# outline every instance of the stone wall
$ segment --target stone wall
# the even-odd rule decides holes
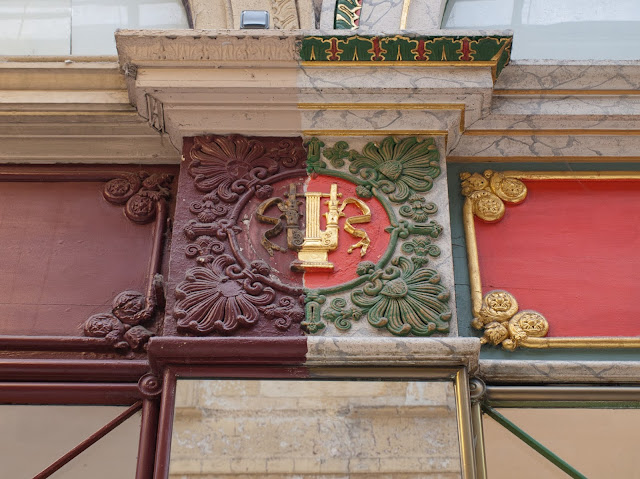
[[[454,391],[452,382],[422,381],[312,381],[278,380],[180,380],[177,387],[176,414],[173,433],[170,478],[244,478],[267,477],[274,479],[313,478],[334,479],[350,477],[383,478],[453,478],[461,475]]]

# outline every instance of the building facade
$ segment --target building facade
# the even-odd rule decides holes
[[[636,477],[631,443],[637,423],[640,330],[636,321],[639,171],[637,104],[640,73],[633,27],[640,14],[632,4],[595,6],[587,12],[539,2],[312,0],[192,1],[183,2],[125,2],[99,11],[72,0],[45,15],[24,5],[6,17],[22,26],[64,23],[58,43],[32,40],[27,49],[21,32],[8,44],[1,71],[0,181],[0,344],[0,420],[7,428],[3,477],[270,478],[441,478]],[[119,26],[144,27],[115,31],[116,57],[99,33]],[[239,29],[252,15],[268,13],[264,29]]]

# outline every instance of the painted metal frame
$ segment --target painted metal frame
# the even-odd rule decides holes
[[[469,380],[466,368],[462,366],[427,368],[395,366],[375,367],[349,366],[305,367],[306,341],[305,337],[267,338],[163,338],[152,339],[149,349],[150,360],[156,374],[163,374],[163,387],[159,418],[154,479],[169,479],[171,444],[177,379],[199,378],[220,379],[228,378],[241,379],[289,379],[308,380],[333,378],[331,379],[394,378],[400,380],[448,380],[454,383],[462,473],[464,479],[476,479],[476,462],[469,390]]]
[[[500,220],[505,212],[504,202],[517,204],[524,200],[527,192],[522,180],[589,180],[593,181],[628,180],[640,180],[640,171],[511,171],[495,172],[488,169],[483,175],[479,174],[462,173],[461,177],[465,199],[463,210],[463,221],[466,243],[472,306],[472,312],[475,319],[473,325],[478,329],[486,327],[483,342],[502,343],[505,349],[512,350],[519,346],[538,349],[557,348],[640,348],[640,337],[544,337],[546,319],[539,313],[532,311],[519,312],[515,298],[505,291],[494,291],[483,296],[475,228],[475,216],[491,222]],[[501,316],[492,310],[490,294],[502,294],[501,301],[511,303],[512,313]],[[538,329],[527,330],[517,323],[518,315],[527,314],[525,319],[529,321],[537,321]],[[507,334],[506,338],[492,337],[491,324],[504,328]]]
[[[475,438],[478,479],[487,479],[487,475],[484,445],[482,414],[486,414],[508,430],[572,478],[585,479],[584,475],[534,438],[498,412],[495,408],[588,408],[593,409],[640,408],[640,386],[575,386],[571,385],[545,386],[502,386],[486,385],[480,379],[471,379],[472,416]]]

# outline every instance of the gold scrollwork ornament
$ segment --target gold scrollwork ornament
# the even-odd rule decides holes
[[[510,177],[502,173],[489,170],[485,170],[483,174],[465,172],[460,175],[461,180],[462,194],[471,202],[474,214],[481,219],[487,222],[494,222],[499,220],[504,216],[505,210],[504,202],[515,204],[519,204],[526,198],[527,192],[526,186],[523,182],[516,178]]]
[[[477,317],[472,322],[472,326],[477,329],[484,329],[484,333],[481,339],[482,344],[502,345],[503,348],[512,351],[529,338],[544,337],[548,332],[549,325],[546,319],[540,313],[530,310],[518,311],[518,305],[514,296],[503,290],[490,291],[483,299],[483,303]]]

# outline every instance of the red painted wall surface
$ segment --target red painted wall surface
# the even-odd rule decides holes
[[[152,225],[137,225],[126,218],[121,207],[110,204],[102,196],[103,182],[2,182],[0,190],[0,243],[2,251],[0,258],[0,333],[8,335],[50,335],[81,336],[82,323],[94,313],[109,312],[114,296],[127,289],[144,291],[147,268],[152,246]]]
[[[526,200],[519,206],[508,206],[504,218],[496,224],[486,224],[476,218],[476,227],[483,292],[495,289],[503,289],[515,295],[521,309],[533,309],[544,315],[550,323],[549,336],[640,336],[640,320],[638,305],[640,294],[640,181],[582,181],[526,181],[529,192]]]

